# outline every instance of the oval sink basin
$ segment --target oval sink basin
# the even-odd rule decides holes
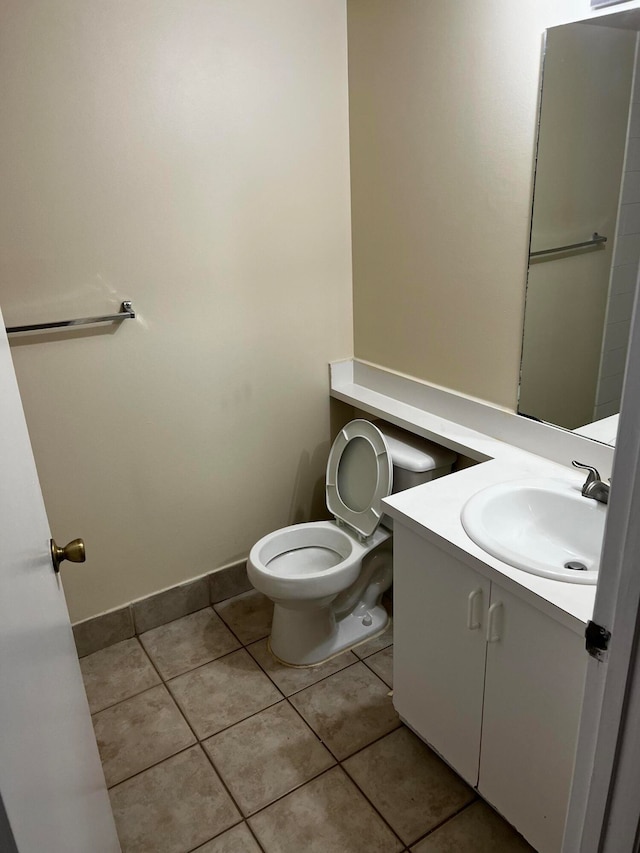
[[[580,488],[561,480],[536,480],[532,479],[497,484],[478,492],[462,507],[461,520],[466,533],[484,551],[512,566],[534,574],[557,580],[588,584],[597,582],[606,513],[606,506],[581,495]]]

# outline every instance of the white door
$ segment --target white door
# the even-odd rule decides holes
[[[120,851],[81,676],[65,601],[58,574],[53,571],[49,547],[49,529],[6,336],[0,312],[0,850],[6,853],[116,853]]]
[[[567,853],[624,853],[637,849],[640,835],[640,764],[638,760],[640,735],[640,575],[638,568],[640,548],[640,289],[639,283],[636,290],[609,506],[593,619],[593,623],[611,633],[609,649],[597,658],[588,658],[587,675],[571,801],[563,849]]]
[[[396,521],[394,528],[394,608],[403,616],[394,624],[394,706],[402,718],[447,760],[468,783],[475,787],[478,779],[486,648],[484,628],[489,600],[490,582]]]
[[[494,583],[491,588],[491,625],[487,633],[488,645],[483,713],[481,757],[478,791],[517,828],[539,853],[560,853],[574,763],[586,669],[584,638]]]

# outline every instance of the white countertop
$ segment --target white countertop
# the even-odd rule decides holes
[[[461,510],[468,499],[485,487],[502,482],[532,478],[555,478],[581,487],[585,476],[569,466],[572,458],[595,465],[608,477],[613,457],[613,448],[589,441],[584,437],[509,415],[475,401],[470,402],[440,389],[432,390],[423,383],[394,375],[382,370],[354,362],[356,377],[342,363],[332,367],[332,396],[448,447],[479,462],[472,466],[425,484],[391,496],[383,501],[385,510],[391,517],[478,572],[581,635],[593,612],[596,586],[552,580],[514,568],[485,552],[468,537],[460,520]]]

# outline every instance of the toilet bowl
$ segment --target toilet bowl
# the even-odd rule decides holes
[[[340,431],[331,449],[327,466],[326,501],[335,520],[291,525],[264,536],[251,548],[247,566],[249,580],[254,587],[275,602],[270,642],[271,652],[282,662],[294,666],[316,665],[383,632],[390,618],[380,600],[392,581],[391,531],[385,527],[381,501],[391,493],[449,472],[456,454],[389,426],[357,418]]]

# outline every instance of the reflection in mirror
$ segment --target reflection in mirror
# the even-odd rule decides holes
[[[588,23],[571,24],[547,30],[545,49],[518,410],[522,413],[572,430],[614,415],[619,411],[631,313],[640,256],[640,81],[635,51],[640,21],[623,14]],[[584,432],[605,441],[611,440],[592,428]],[[616,423],[604,428],[615,437]]]

